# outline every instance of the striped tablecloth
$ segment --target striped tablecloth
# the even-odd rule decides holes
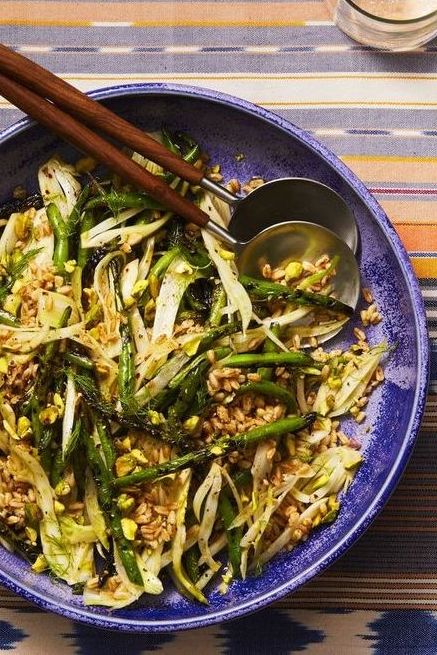
[[[42,612],[5,590],[0,590],[0,652],[13,651],[25,655],[125,653],[132,655],[154,651],[169,653],[207,653],[250,654],[300,652],[330,655],[372,653],[437,654],[437,452],[434,441],[437,419],[437,221],[437,42],[409,54],[390,54],[372,50],[351,41],[332,24],[322,0],[182,1],[173,0],[132,1],[0,0],[0,40],[32,58],[84,90],[130,81],[172,81],[218,89],[250,100],[272,110],[313,133],[347,163],[371,189],[395,225],[408,250],[421,283],[427,307],[433,352],[430,394],[425,419],[415,452],[396,493],[371,529],[339,563],[291,597],[257,615],[196,632],[149,637],[111,634],[109,642],[100,632]],[[0,129],[9,125],[21,115],[0,98]]]

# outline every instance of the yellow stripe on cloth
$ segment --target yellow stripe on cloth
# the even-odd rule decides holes
[[[344,155],[340,158],[365,182],[407,182],[411,184],[437,183],[437,158],[433,157],[420,158],[406,157],[376,156]]]
[[[393,223],[398,224],[413,225],[417,223],[419,225],[430,225],[437,224],[437,201],[415,200],[407,200],[403,198],[398,200],[386,200],[383,198],[378,198],[379,202]]]
[[[62,2],[58,1],[45,3],[41,2],[36,6],[34,2],[19,1],[5,4],[1,2],[0,23],[23,25],[27,24],[42,25],[78,26],[98,24],[106,25],[124,23],[139,27],[173,26],[177,27],[192,26],[217,27],[224,26],[304,26],[307,21],[328,20],[329,15],[324,3],[303,2],[291,3],[273,2],[263,3],[254,1],[248,2],[175,2],[163,4],[158,2],[105,2]]]
[[[437,258],[431,257],[416,257],[412,256],[411,261],[417,276],[422,279],[427,278],[437,278]]]

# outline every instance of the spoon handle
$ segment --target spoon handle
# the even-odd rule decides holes
[[[63,80],[27,58],[0,44],[0,72],[24,85],[40,96],[48,99],[90,127],[94,127],[139,153],[190,183],[206,188],[219,197],[232,205],[239,199],[223,187],[203,177],[202,171],[193,166],[133,125]]]

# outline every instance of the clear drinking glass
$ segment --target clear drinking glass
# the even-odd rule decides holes
[[[364,44],[393,51],[405,51],[415,49],[437,36],[437,0],[326,0],[335,22],[340,29],[357,41]]]

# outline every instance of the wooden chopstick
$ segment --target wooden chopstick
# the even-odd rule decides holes
[[[89,126],[95,127],[122,143],[194,185],[199,184],[203,176],[202,172],[192,166],[127,121],[118,116],[77,89],[34,62],[4,46],[0,43],[0,72],[9,78],[15,80],[41,97],[48,99],[74,117],[78,118]]]
[[[204,227],[210,218],[196,205],[177,193],[168,185],[158,177],[151,174],[98,135],[44,98],[13,80],[0,73],[0,93],[12,103],[46,127],[98,161],[107,166],[126,180],[143,189],[169,209],[175,212],[191,222]]]

